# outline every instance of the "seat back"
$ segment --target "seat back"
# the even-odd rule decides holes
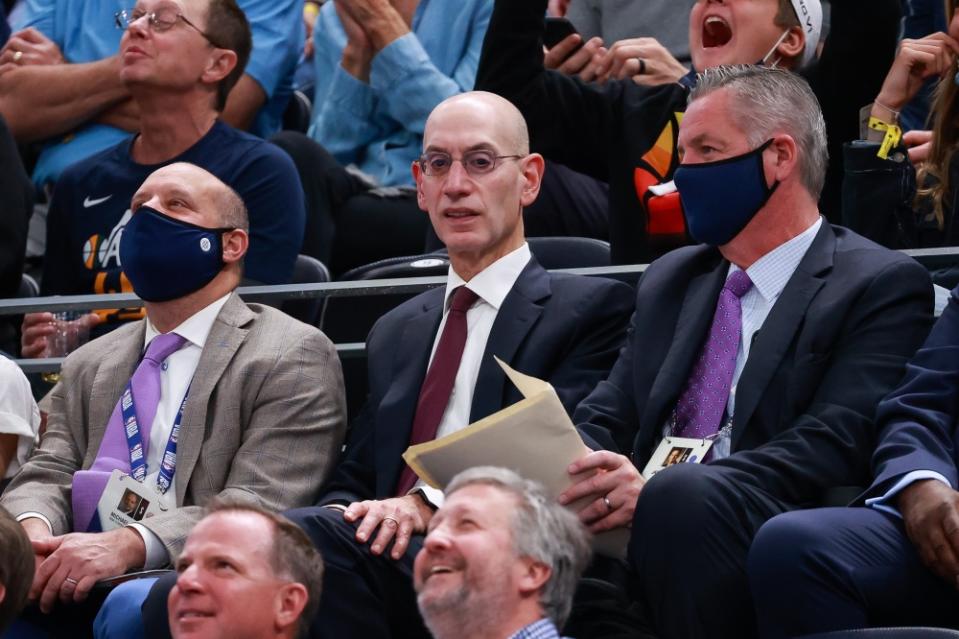
[[[331,281],[330,271],[322,261],[310,256],[301,254],[296,257],[291,284],[325,283]],[[307,298],[305,299],[288,299],[283,301],[280,307],[284,312],[299,320],[318,327],[323,307],[323,300],[319,298]]]

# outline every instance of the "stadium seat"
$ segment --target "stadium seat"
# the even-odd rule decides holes
[[[296,259],[291,284],[305,284],[330,282],[331,278],[329,269],[319,260],[310,256],[299,254]],[[287,299],[281,304],[280,308],[289,315],[310,325],[317,326],[319,322],[323,305],[323,298],[307,298],[303,299]]]
[[[527,242],[533,255],[542,267],[548,270],[555,269],[602,267],[610,265],[610,246],[608,242],[598,239],[582,237],[528,237]],[[434,255],[441,255],[445,257],[447,253],[445,248],[435,251]]]
[[[282,126],[283,130],[291,130],[306,134],[309,127],[311,120],[312,103],[309,97],[300,90],[295,90],[291,96],[286,109],[284,112]]]

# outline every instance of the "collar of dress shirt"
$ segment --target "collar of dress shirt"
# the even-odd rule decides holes
[[[498,311],[500,306],[531,258],[531,253],[528,245],[525,241],[522,246],[502,257],[475,276],[467,284],[450,266],[445,296],[445,304],[444,308],[448,308],[452,293],[458,286],[465,285],[474,292],[485,302]]]
[[[553,622],[548,618],[543,618],[535,622],[526,626],[512,635],[509,639],[559,639],[560,636]]]
[[[771,302],[777,299],[812,243],[822,224],[821,216],[803,232],[777,247],[752,264],[746,271],[756,290],[766,302]],[[731,264],[729,274],[741,270],[737,265]]]
[[[171,331],[183,337],[193,344],[202,349],[218,314],[232,293],[231,292],[208,305],[185,320]],[[147,318],[143,350],[147,347],[152,339],[159,334]]]

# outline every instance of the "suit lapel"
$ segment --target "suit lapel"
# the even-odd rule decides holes
[[[177,447],[176,486],[177,504],[183,504],[188,484],[199,457],[204,438],[206,421],[211,396],[225,369],[246,337],[249,329],[244,327],[256,317],[234,292],[226,302],[214,322],[203,349],[189,389],[189,395],[182,419]]]
[[[750,349],[750,356],[746,363],[737,385],[731,444],[734,451],[770,380],[792,343],[793,339],[805,316],[808,306],[825,282],[822,275],[832,268],[835,245],[835,236],[830,226],[825,222],[765,320]]]
[[[687,286],[670,347],[650,391],[649,400],[641,421],[646,437],[656,439],[686,382],[705,339],[714,315],[719,293],[725,281],[729,266],[728,261],[720,260],[713,268],[694,277]]]
[[[378,486],[377,494],[392,494],[403,461],[396,451],[404,452],[408,445],[417,403],[421,388],[426,375],[429,358],[442,315],[446,286],[431,290],[421,307],[408,318],[404,327],[391,364],[393,369],[390,386],[381,403],[377,415],[373,416],[376,424],[383,425],[376,430],[375,467],[385,470],[376,477],[391,484]]]
[[[145,320],[130,329],[130,335],[122,339],[110,340],[116,346],[106,354],[97,370],[90,393],[88,425],[88,440],[84,468],[92,464],[100,447],[108,423],[114,409],[140,360],[144,344]]]
[[[507,363],[512,364],[517,351],[543,311],[542,302],[551,295],[549,274],[531,257],[499,309],[489,335],[474,390],[470,416],[471,423],[501,409],[505,392],[506,376],[494,359],[494,355]]]

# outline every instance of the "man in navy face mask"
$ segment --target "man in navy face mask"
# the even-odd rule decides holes
[[[61,381],[53,390],[46,437],[3,494],[2,504],[17,517],[30,537],[38,566],[30,594],[44,613],[84,600],[97,581],[132,570],[164,567],[178,554],[204,503],[217,496],[251,500],[274,510],[302,506],[312,501],[331,466],[345,430],[345,399],[339,362],[332,344],[320,332],[268,307],[244,304],[233,291],[242,277],[242,261],[249,245],[247,211],[238,195],[205,169],[180,162],[153,172],[132,198],[132,217],[120,242],[124,266],[135,292],[146,301],[146,319],[123,327],[78,349],[64,362]],[[74,637],[78,626],[34,610],[28,620]]]
[[[900,379],[906,361],[923,340],[930,325],[933,295],[929,277],[919,264],[822,219],[816,206],[826,166],[824,125],[818,103],[804,80],[781,69],[739,66],[715,68],[699,76],[678,136],[682,162],[675,176],[690,233],[704,245],[676,249],[650,265],[640,282],[632,330],[611,376],[578,406],[574,418],[592,452],[569,467],[575,483],[560,499],[565,503],[587,495],[593,502],[579,514],[594,532],[631,527],[629,558],[639,581],[638,591],[658,635],[673,637],[747,637],[756,635],[744,568],[749,544],[761,524],[778,513],[821,502],[831,488],[866,484],[874,432],[872,418],[877,402]],[[671,449],[689,449],[683,462],[664,467]]]

